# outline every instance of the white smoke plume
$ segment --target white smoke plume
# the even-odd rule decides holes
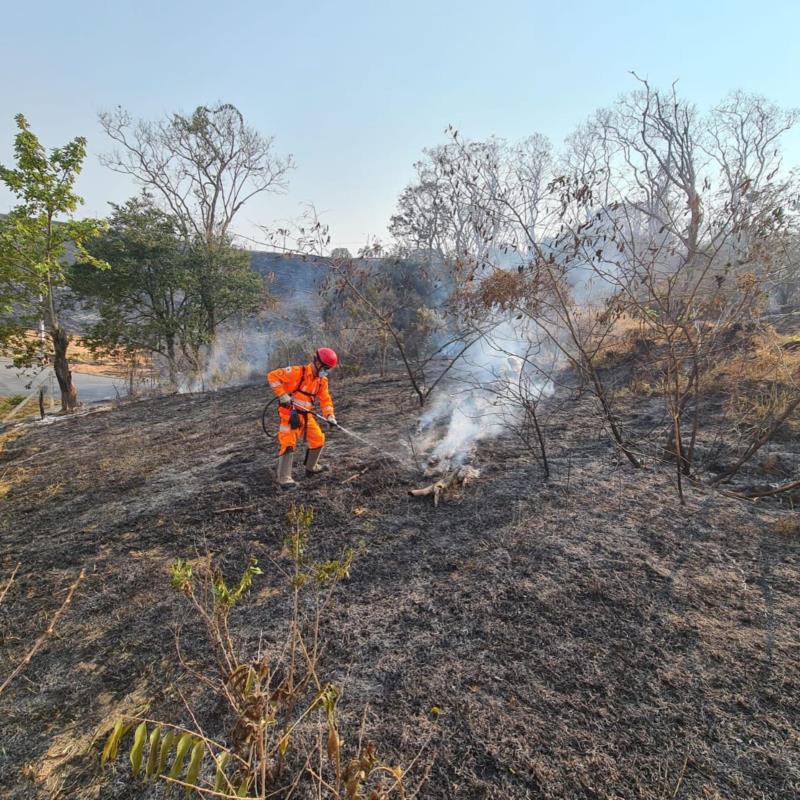
[[[534,405],[554,391],[551,376],[558,358],[555,350],[544,345],[530,320],[498,319],[491,332],[470,347],[456,366],[446,388],[439,392],[419,421],[415,449],[427,457],[429,468],[438,472],[459,466],[469,459],[475,446],[480,442],[490,440],[524,423],[526,403]]]

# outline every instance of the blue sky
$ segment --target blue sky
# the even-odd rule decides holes
[[[391,2],[205,2],[40,1],[5,5],[0,18],[0,163],[10,163],[15,114],[22,111],[48,148],[80,134],[89,138],[90,155],[78,186],[87,201],[83,213],[105,216],[108,201],[120,202],[137,191],[131,182],[100,167],[96,155],[109,147],[96,120],[97,111],[122,105],[135,115],[150,118],[220,100],[237,104],[250,124],[275,137],[277,150],[293,154],[297,163],[287,195],[261,199],[244,208],[236,228],[246,234],[277,220],[298,217],[303,202],[313,202],[331,226],[334,243],[356,249],[369,235],[385,238],[388,219],[422,149],[445,140],[443,131],[450,122],[471,139],[495,134],[512,140],[539,131],[558,143],[587,115],[634,87],[630,69],[664,87],[677,78],[682,95],[705,110],[734,88],[759,93],[786,107],[800,105],[799,2],[601,2],[419,1]],[[788,143],[789,160],[800,164],[800,142],[796,132]],[[11,197],[0,189],[0,212],[9,208]]]

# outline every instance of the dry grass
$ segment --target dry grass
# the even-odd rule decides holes
[[[0,431],[0,455],[2,455],[7,445],[22,436],[24,432],[22,428],[10,428],[4,431]]]
[[[777,533],[783,536],[791,536],[795,537],[800,536],[800,514],[793,514],[793,515],[782,517],[776,520],[773,524],[773,530]]]
[[[127,377],[129,370],[129,362],[123,354],[94,354],[81,338],[75,337],[70,343],[68,353],[71,369],[75,372],[87,374],[104,375],[112,377]],[[38,332],[29,330],[26,334],[26,339],[33,341],[38,339]],[[147,365],[149,360],[145,354],[141,353],[137,355],[138,362],[143,365]],[[51,346],[48,339],[47,344],[48,350]],[[140,369],[146,372],[146,367]]]
[[[0,472],[0,500],[4,499],[12,490],[24,483],[27,476],[32,472],[24,467],[18,467],[16,468],[7,468],[2,472]]]
[[[25,467],[13,464],[5,465],[0,461],[0,500],[4,499],[11,491],[15,487],[23,483],[29,472]],[[0,433],[0,459],[1,459],[8,445],[22,436],[24,431],[20,428],[11,428]]]
[[[770,326],[764,326],[733,352],[716,364],[711,374],[716,378],[732,382],[779,382],[789,384],[800,383],[800,349],[790,345],[800,339],[800,335],[780,333]]]

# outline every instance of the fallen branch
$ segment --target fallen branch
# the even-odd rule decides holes
[[[77,578],[70,587],[63,603],[53,616],[47,628],[37,640],[33,646],[12,672],[0,686],[0,696],[11,683],[25,668],[29,664],[33,657],[41,648],[46,640],[54,631],[57,624],[65,612],[70,603],[75,592],[85,576],[85,568],[83,568]]]
[[[724,493],[729,496],[747,499],[753,499],[772,496],[785,492],[792,491],[796,489],[800,489],[800,480],[795,480],[773,488],[761,490],[753,489],[746,489],[742,491],[729,491]]]
[[[341,482],[342,484],[346,484],[353,481],[362,476],[370,470],[372,466],[368,466],[352,475]]]
[[[244,506],[232,507],[218,509],[213,511],[214,514],[219,514],[233,512],[248,510],[256,507],[256,504],[252,504]]]
[[[13,571],[2,591],[0,594],[0,604],[2,604],[3,600],[13,584],[16,575],[22,562],[18,562]]]
[[[448,478],[444,478],[426,487],[417,489],[409,490],[409,495],[414,496],[425,496],[433,494],[434,502],[434,507],[438,507],[439,498],[441,493],[446,489],[449,484]]]
[[[454,471],[446,473],[443,477],[428,486],[417,489],[409,490],[409,495],[414,496],[424,496],[433,495],[434,503],[434,507],[438,507],[439,500],[442,494],[447,491],[454,488],[462,488],[472,481],[479,477],[479,471],[473,467],[467,466],[463,466]]]

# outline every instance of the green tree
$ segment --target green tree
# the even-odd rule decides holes
[[[72,269],[71,286],[78,296],[96,309],[100,319],[89,329],[87,339],[95,350],[146,351],[165,360],[171,385],[176,386],[180,371],[198,372],[202,367],[201,351],[212,342],[215,326],[239,315],[246,315],[260,310],[266,301],[262,278],[250,269],[249,254],[222,240],[211,249],[194,241],[186,243],[179,219],[155,206],[150,196],[145,194],[113,209],[107,232],[93,242],[90,249],[94,257],[109,262],[113,269],[101,272],[88,264],[76,263]],[[213,295],[214,311],[213,320],[208,309],[209,295]]]
[[[73,266],[69,284],[80,298],[94,306],[99,316],[85,338],[94,350],[144,351],[165,359],[171,385],[177,385],[180,354],[185,344],[185,336],[192,298],[187,290],[191,280],[189,260],[175,219],[154,206],[148,196],[144,195],[114,207],[107,231],[90,245],[91,254],[111,264],[113,269],[101,271],[81,262]]]
[[[192,257],[190,264],[194,274],[192,313],[196,355],[212,343],[218,327],[231,318],[258,310],[263,294],[262,281],[252,274],[248,255],[232,246],[232,224],[245,202],[260,194],[285,191],[289,172],[293,167],[292,158],[279,156],[275,151],[272,137],[266,137],[247,125],[241,112],[232,104],[220,103],[214,106],[199,106],[190,114],[174,113],[158,121],[135,120],[123,109],[100,115],[100,122],[117,149],[101,159],[109,168],[132,177],[156,198],[161,206],[174,216]]]
[[[230,237],[226,236],[212,243],[195,238],[188,245],[188,262],[189,277],[187,288],[192,297],[185,339],[188,355],[191,351],[195,369],[202,368],[202,352],[211,346],[219,327],[227,322],[254,314],[268,306],[270,301],[263,278],[251,269],[249,252],[233,245]]]
[[[67,358],[70,336],[62,318],[63,306],[68,294],[65,290],[69,259],[76,255],[95,268],[107,266],[87,252],[84,245],[102,229],[102,223],[92,219],[76,220],[69,218],[83,201],[74,191],[74,184],[86,157],[86,139],[78,136],[63,147],[53,148],[48,155],[23,115],[15,117],[18,130],[14,146],[16,169],[0,165],[0,179],[20,202],[0,222],[0,347],[12,355],[17,366],[28,367],[51,359],[61,392],[62,411],[70,411],[77,406],[77,396]],[[41,325],[51,343],[35,339],[29,332]]]

